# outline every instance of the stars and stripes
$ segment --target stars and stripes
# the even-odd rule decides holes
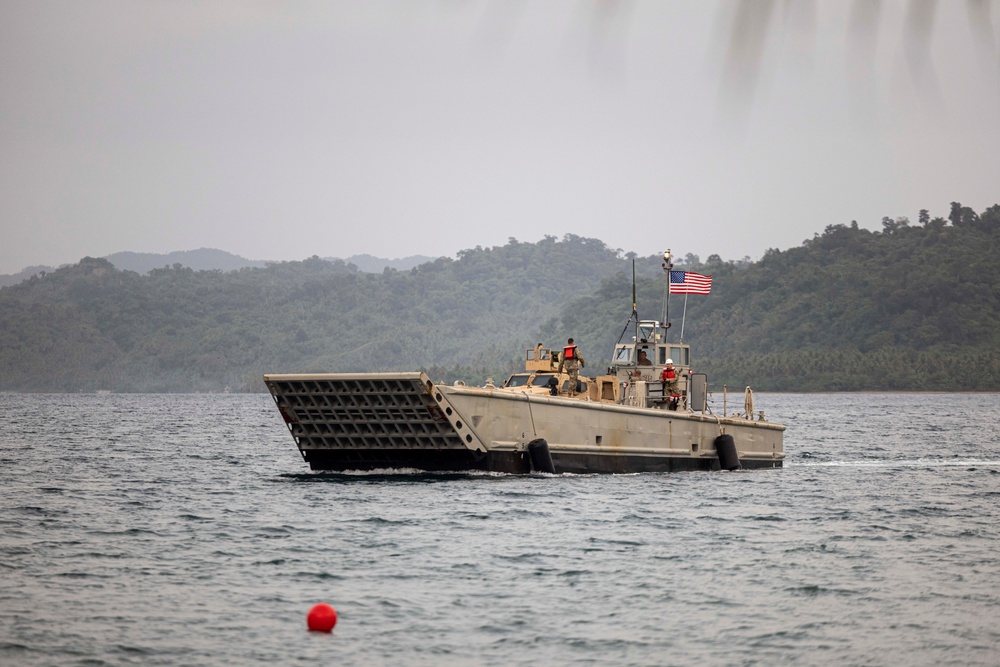
[[[671,294],[693,294],[708,295],[711,289],[712,277],[693,272],[683,271],[670,271],[670,285],[669,289]]]

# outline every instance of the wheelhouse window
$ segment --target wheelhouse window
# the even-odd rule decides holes
[[[625,346],[621,346],[616,349],[614,359],[614,363],[627,365],[632,363],[634,349],[631,347]]]
[[[518,387],[525,386],[528,382],[530,375],[526,374],[516,374],[511,376],[504,384],[505,387]]]
[[[655,324],[648,322],[641,322],[638,329],[639,338],[641,342],[650,342],[654,341],[654,337],[656,330]]]

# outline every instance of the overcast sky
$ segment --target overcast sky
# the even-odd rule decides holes
[[[0,274],[37,264],[56,265],[120,251],[159,252],[215,247],[253,259],[284,260],[367,253],[392,259],[410,255],[453,256],[462,249],[576,234],[646,256],[671,246],[675,253],[758,259],[767,248],[791,248],[837,222],[880,230],[882,216],[947,215],[951,200],[980,210],[1000,201],[1000,3],[969,21],[971,3],[894,0],[730,0],[450,0],[245,2],[1,0],[0,13]]]

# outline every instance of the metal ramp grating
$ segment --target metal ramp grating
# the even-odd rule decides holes
[[[407,377],[382,377],[376,378],[323,376],[315,378],[297,377],[284,379],[279,376],[266,376],[265,381],[300,450],[334,449],[351,450],[394,449],[465,449],[464,445],[440,410],[424,381],[426,377],[409,374]]]

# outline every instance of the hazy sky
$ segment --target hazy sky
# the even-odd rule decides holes
[[[440,0],[277,2],[1,0],[0,5],[0,273],[122,251],[159,252],[215,247],[258,260],[370,254],[391,258],[415,254],[452,256],[461,249],[575,234],[646,255],[671,247],[675,253],[758,259],[767,248],[790,248],[837,222],[881,230],[881,216],[947,215],[951,200],[980,210],[1000,201],[1000,5],[918,0],[729,0]],[[970,22],[968,7],[992,7]]]

